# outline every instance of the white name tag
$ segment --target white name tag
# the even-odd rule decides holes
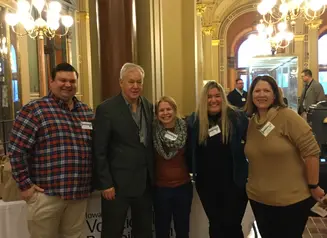
[[[214,136],[220,133],[221,131],[218,125],[217,125],[213,127],[212,127],[208,130],[209,136],[210,137]]]
[[[93,129],[92,124],[91,122],[81,122],[81,125],[82,129],[91,130]]]
[[[169,131],[167,131],[165,135],[165,138],[170,139],[168,140],[175,141],[178,137],[179,136]]]
[[[246,98],[242,98],[242,101],[245,102],[246,100]]]
[[[266,138],[270,133],[275,127],[271,122],[267,122],[260,130],[261,134],[265,136]]]

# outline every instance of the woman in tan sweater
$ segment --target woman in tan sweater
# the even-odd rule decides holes
[[[260,232],[263,238],[275,238],[279,237],[296,238],[301,238],[306,223],[308,218],[311,205],[312,205],[311,196],[318,201],[324,196],[324,191],[318,186],[319,178],[319,157],[320,149],[308,125],[297,113],[286,107],[280,94],[275,80],[269,76],[258,76],[252,83],[248,96],[248,100],[247,111],[248,115],[253,115],[250,121],[247,134],[247,142],[245,148],[245,152],[249,162],[249,176],[247,186],[247,192],[258,226]]]
[[[154,121],[153,136],[154,145],[156,150],[156,187],[154,203],[155,213],[155,218],[156,238],[165,238],[169,237],[171,221],[173,217],[176,238],[189,238],[189,220],[193,195],[193,188],[189,174],[189,167],[186,163],[185,148],[187,137],[187,127],[185,121],[178,117],[177,105],[173,98],[165,96],[158,101],[155,108],[156,116],[156,120]]]

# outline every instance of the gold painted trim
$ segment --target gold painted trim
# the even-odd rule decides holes
[[[203,34],[208,36],[213,34],[215,28],[212,26],[203,26],[202,28],[202,32]]]
[[[294,35],[294,41],[296,42],[300,42],[304,41],[305,37],[305,35]]]
[[[85,11],[76,11],[76,21],[80,21],[81,18],[89,19],[89,13]]]
[[[219,46],[220,44],[220,40],[212,40],[212,46]]]
[[[197,16],[203,16],[205,12],[206,8],[206,4],[205,4],[200,3],[196,4],[196,12]]]
[[[41,98],[40,97],[40,94],[38,93],[30,93],[30,101],[37,99]]]
[[[307,24],[309,28],[311,30],[319,29],[319,28],[323,21],[322,19],[318,19],[316,20],[305,22],[306,26]]]

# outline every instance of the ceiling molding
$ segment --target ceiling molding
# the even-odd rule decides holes
[[[217,36],[219,39],[224,38],[226,37],[227,33],[228,30],[231,24],[240,16],[246,13],[257,11],[257,4],[253,3],[249,3],[244,5],[243,5],[235,9],[232,12],[228,13],[230,14],[226,13],[227,16],[225,17],[223,23],[222,21],[218,30],[217,28]]]
[[[61,4],[66,6],[70,8],[76,9],[77,7],[77,0],[60,0]]]

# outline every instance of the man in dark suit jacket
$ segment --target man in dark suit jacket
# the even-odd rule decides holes
[[[244,83],[242,79],[238,78],[236,81],[235,89],[229,93],[227,97],[230,104],[238,108],[243,108],[246,102],[247,98],[247,92],[243,90],[244,86]]]
[[[321,101],[325,101],[325,95],[324,90],[322,86],[319,82],[318,80],[314,80],[312,77],[312,72],[310,69],[306,69],[302,71],[301,76],[303,80],[304,84],[303,90],[300,99],[298,107],[298,113],[305,119],[307,119],[307,113],[311,105],[316,104]]]
[[[121,94],[105,101],[97,107],[94,125],[94,148],[95,188],[102,191],[102,198],[101,202],[102,214],[102,227],[101,238],[121,238],[123,233],[124,225],[128,209],[131,208],[133,227],[132,231],[135,238],[148,238],[152,237],[152,199],[151,190],[153,178],[153,151],[152,134],[153,106],[147,99],[141,96],[143,87],[144,71],[140,66],[131,63],[127,63],[121,68],[120,78]]]

